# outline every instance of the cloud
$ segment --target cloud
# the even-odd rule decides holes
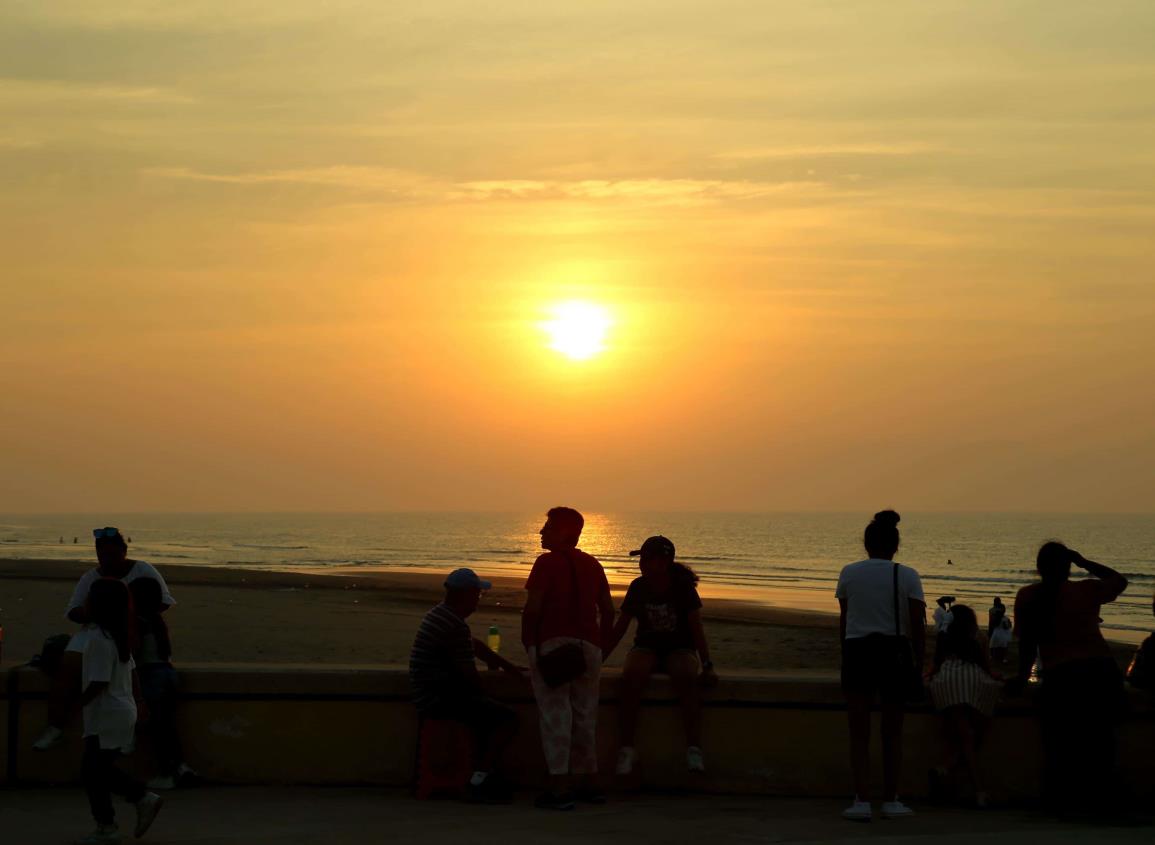
[[[690,205],[715,202],[754,200],[781,195],[816,194],[829,188],[824,183],[813,181],[766,181],[687,179],[559,180],[490,180],[457,182],[440,180],[411,171],[373,167],[333,166],[333,167],[233,173],[211,173],[179,167],[145,169],[144,176],[155,179],[194,181],[239,185],[293,184],[321,186],[368,193],[384,193],[399,199],[445,202],[531,201],[574,200],[591,201],[622,201],[648,205]]]
[[[45,80],[36,80],[0,78],[0,103],[11,105],[39,105],[75,101],[90,102],[95,100],[107,103],[144,104],[186,104],[196,102],[196,100],[171,88],[148,86],[129,86],[94,84]]]
[[[750,160],[809,158],[820,157],[851,156],[906,156],[932,152],[947,152],[943,148],[923,143],[889,144],[875,143],[857,144],[811,145],[755,148],[733,150],[715,154],[714,159],[743,161]]]

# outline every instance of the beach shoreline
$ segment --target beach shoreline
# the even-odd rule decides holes
[[[168,614],[178,662],[353,663],[404,665],[421,615],[441,599],[444,573],[382,570],[291,571],[174,564],[159,566],[178,603]],[[736,597],[733,590],[703,583],[704,618],[713,658],[721,670],[755,674],[782,671],[817,671],[837,673],[839,664],[838,619],[837,613],[780,606]],[[46,637],[75,629],[63,614],[76,580],[93,564],[76,560],[0,559],[0,623],[5,627],[4,662],[9,663],[29,660]],[[482,574],[494,583],[469,621],[475,636],[484,637],[491,624],[499,627],[504,653],[515,661],[524,661],[519,634],[525,582],[520,576]],[[1113,641],[1116,653],[1122,661],[1134,646]],[[623,643],[607,663],[620,665],[628,648]],[[618,604],[627,584],[614,582],[611,586]],[[1013,652],[1003,672],[1013,672]]]

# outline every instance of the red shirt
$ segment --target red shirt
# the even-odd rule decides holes
[[[554,637],[574,637],[600,646],[600,631],[598,617],[599,600],[610,591],[604,569],[596,558],[578,549],[565,552],[546,552],[536,560],[525,586],[526,590],[543,591],[544,597],[536,635],[531,637],[531,644],[539,645]]]
[[[1043,603],[1045,594],[1041,583],[1031,584],[1020,589],[1015,602],[1015,632],[1021,637],[1035,640],[1039,649],[1044,670],[1049,667],[1080,660],[1111,656],[1111,651],[1099,628],[1101,604],[1115,600],[1115,596],[1108,586],[1100,579],[1085,579],[1076,581],[1066,581],[1059,587],[1057,602],[1054,606],[1054,626],[1048,626],[1042,616],[1051,611]],[[1050,637],[1044,632],[1051,627]]]

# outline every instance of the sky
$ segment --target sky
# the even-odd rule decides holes
[[[9,0],[0,6],[0,289],[7,316],[0,337],[0,512],[510,510],[568,504],[591,510],[1155,511],[1155,5],[1146,0],[1069,3],[986,0],[615,2],[190,0],[179,3]],[[602,354],[577,362],[553,350],[540,323],[560,301],[593,302],[612,319]]]

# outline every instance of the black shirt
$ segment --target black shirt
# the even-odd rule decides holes
[[[629,586],[621,608],[622,612],[637,619],[637,631],[634,645],[638,648],[650,649],[663,653],[680,649],[696,650],[696,647],[689,621],[689,614],[703,605],[692,582],[684,578],[674,578],[668,590],[659,594],[644,576],[636,579]]]

